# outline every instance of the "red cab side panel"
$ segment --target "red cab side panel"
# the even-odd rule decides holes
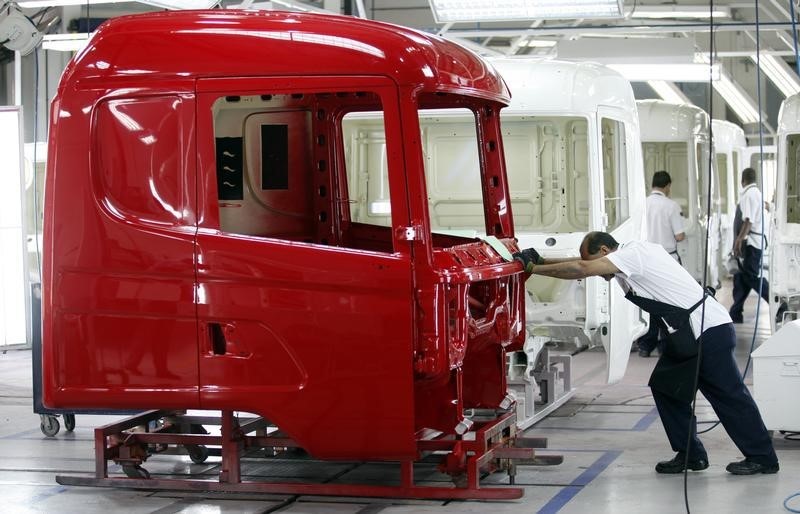
[[[158,405],[182,407],[197,406],[197,333],[194,300],[194,237],[195,231],[193,133],[194,100],[192,94],[175,91],[156,94],[103,99],[95,104],[96,92],[77,93],[55,103],[50,137],[59,143],[51,147],[51,168],[47,176],[45,232],[49,247],[58,249],[45,253],[44,400],[49,407],[144,408],[151,406],[153,389],[163,393]]]

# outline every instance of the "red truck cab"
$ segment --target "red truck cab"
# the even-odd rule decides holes
[[[428,206],[419,110],[468,109],[474,113],[486,231],[512,251],[516,250],[498,113],[510,98],[504,83],[490,65],[452,42],[404,28],[342,16],[215,10],[155,13],[117,18],[104,24],[65,70],[52,105],[44,213],[43,402],[50,408],[238,410],[263,415],[317,458],[404,460],[418,455],[417,441],[427,428],[448,434],[464,431],[466,408],[498,408],[506,394],[505,351],[521,348],[524,336],[522,269],[482,239],[430,232]],[[385,182],[357,185],[359,170],[348,169],[348,152],[361,151],[357,141],[345,138],[341,123],[349,113],[382,112],[384,145],[373,157],[386,165]],[[366,207],[390,212],[390,225],[365,223],[352,213]]]

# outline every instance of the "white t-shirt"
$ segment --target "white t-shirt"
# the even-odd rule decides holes
[[[632,241],[621,246],[606,256],[621,272],[614,275],[625,292],[632,289],[633,294],[679,307],[689,309],[703,297],[703,289],[687,271],[670,256],[661,246],[654,243],[639,241]],[[712,297],[708,297],[705,302],[705,320],[702,324],[704,332],[710,328],[732,322],[727,310]],[[703,316],[703,305],[699,305],[691,314],[691,325],[696,338],[700,336],[700,329]]]
[[[648,241],[659,244],[669,253],[673,254],[677,254],[677,243],[674,236],[684,232],[684,221],[681,214],[679,205],[674,201],[659,191],[653,191],[646,199],[647,219]]]
[[[762,195],[756,184],[750,184],[744,188],[740,196],[739,205],[742,215],[742,221],[749,219],[751,223],[751,230],[746,239],[747,244],[760,249],[762,245],[760,233],[762,233],[762,212],[763,206]],[[768,229],[764,226],[764,232]]]

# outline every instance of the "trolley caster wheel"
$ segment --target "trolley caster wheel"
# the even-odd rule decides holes
[[[50,437],[54,437],[58,433],[60,429],[60,425],[57,418],[52,415],[40,415],[40,427],[41,431],[45,436]]]
[[[210,455],[210,451],[206,446],[202,445],[187,445],[186,449],[192,462],[196,464],[201,464],[205,462]]]
[[[75,428],[75,415],[73,414],[64,414],[63,416],[65,431],[68,432],[72,432]]]
[[[139,465],[123,465],[122,467],[123,471],[128,478],[143,479],[150,479],[150,473],[144,468]]]

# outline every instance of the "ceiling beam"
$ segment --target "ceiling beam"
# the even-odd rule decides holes
[[[595,36],[611,33],[627,33],[633,35],[643,35],[682,32],[692,33],[697,32],[709,32],[709,25],[700,23],[685,24],[680,22],[671,24],[623,25],[614,25],[554,26],[549,26],[534,28],[464,29],[454,30],[450,29],[448,34],[460,37],[472,38],[479,37],[504,37],[511,38],[523,36],[557,36],[574,35],[586,37]],[[755,30],[757,24],[744,22],[734,22],[730,23],[715,23],[713,27],[714,32],[721,32]],[[779,31],[790,29],[793,25],[789,22],[767,22],[760,24],[759,29],[763,31]]]

